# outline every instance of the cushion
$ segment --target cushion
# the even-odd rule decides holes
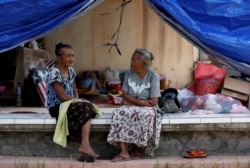
[[[50,68],[56,63],[56,60],[52,59],[45,59],[44,61],[43,59],[45,66],[45,67]]]
[[[41,100],[45,107],[46,107],[47,102],[45,101],[47,101],[46,92],[46,80],[48,72],[48,68],[32,68],[30,71],[32,77],[34,82],[39,95]]]
[[[45,107],[46,107],[47,102],[46,91],[46,78],[48,73],[48,69],[52,67],[56,62],[56,60],[52,59],[44,59],[40,65],[31,66],[29,67],[30,75],[32,76],[34,84],[35,84],[36,88],[41,100]]]

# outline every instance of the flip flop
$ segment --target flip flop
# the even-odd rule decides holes
[[[121,155],[118,155],[114,157],[111,161],[112,162],[119,162],[131,160],[131,158],[129,157],[125,157]]]
[[[77,158],[78,161],[87,162],[94,162],[95,160],[96,159],[92,156],[84,153],[82,153],[79,158]]]
[[[207,157],[207,153],[205,151],[201,150],[194,150],[190,151],[186,151],[186,154],[183,155],[184,158],[203,158]]]
[[[137,160],[144,159],[144,155],[139,153],[137,154],[133,154],[130,156],[131,160]]]
[[[197,155],[198,156],[193,156],[189,154],[186,154],[182,156],[185,158],[206,158],[207,156],[207,154]]]

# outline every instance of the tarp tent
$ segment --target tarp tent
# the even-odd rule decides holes
[[[163,0],[145,0],[146,3],[167,23],[179,33],[197,47],[220,62],[240,72],[250,75],[250,19],[250,1],[224,0],[173,0],[169,1]],[[78,16],[87,12],[102,2],[102,0],[76,0],[72,1],[66,0],[27,0],[23,1],[17,0],[4,0],[0,2],[1,9],[0,12],[0,52],[4,52],[21,44],[44,36],[50,32],[74,19]]]
[[[37,39],[44,36],[55,29],[60,27],[81,15],[85,14],[87,12],[92,9],[104,0],[1,0],[0,3],[1,10],[0,11],[0,53],[3,52],[27,42]]]
[[[176,30],[180,34],[192,43],[210,56],[215,58],[219,62],[240,72],[250,75],[250,5],[250,1],[226,0],[172,0],[168,1],[164,0],[145,0],[152,10],[156,12],[162,19]]]

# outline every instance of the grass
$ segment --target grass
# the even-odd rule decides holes
[[[15,162],[15,168],[29,168],[29,163],[24,161],[20,161],[18,162],[19,163]],[[37,165],[36,167],[39,168],[46,168],[45,160],[41,163],[40,164],[38,160]]]
[[[15,164],[14,168],[29,168],[29,163],[27,161],[23,161],[19,160],[19,162],[15,162]],[[43,161],[41,164],[38,160],[36,168],[46,168],[46,164],[45,157]],[[74,168],[72,160],[72,156],[71,155],[71,159],[70,163],[69,168]],[[82,168],[85,168],[86,162],[83,162],[82,164]],[[59,162],[57,167],[54,168],[61,168],[61,164]]]
[[[15,161],[15,168],[28,168],[28,163],[26,162],[19,161],[17,164]]]

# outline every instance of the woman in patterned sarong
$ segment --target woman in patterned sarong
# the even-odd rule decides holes
[[[131,68],[127,70],[124,78],[122,89],[123,93],[122,95],[123,99],[122,106],[114,110],[112,114],[112,121],[110,129],[107,140],[110,144],[120,147],[120,153],[112,159],[113,162],[122,161],[141,158],[146,156],[154,156],[154,151],[158,146],[159,142],[161,125],[161,121],[162,117],[157,113],[158,99],[161,96],[160,91],[160,81],[158,73],[150,69],[151,64],[154,57],[151,52],[145,49],[141,49],[137,48],[134,52],[131,58]],[[133,146],[132,152],[129,151],[129,146]]]
[[[75,80],[76,74],[72,66],[75,60],[74,56],[74,52],[71,46],[67,44],[57,43],[55,51],[57,62],[54,66],[50,68],[46,81],[47,107],[51,116],[56,118],[56,119],[60,118],[60,108],[61,104],[69,102],[73,100],[78,99],[78,93],[76,87]],[[82,100],[70,104],[67,110],[67,124],[70,136],[75,136],[81,133],[81,143],[78,150],[81,154],[78,160],[80,161],[93,162],[95,158],[99,157],[90,145],[89,141],[89,137],[91,125],[91,119],[95,117],[96,113],[93,105],[89,101],[85,99],[80,99]]]

